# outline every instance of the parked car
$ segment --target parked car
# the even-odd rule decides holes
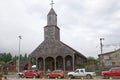
[[[101,75],[106,79],[108,79],[110,77],[116,76],[120,76],[120,67],[117,67],[113,68],[109,69],[111,70],[106,71],[102,71]]]
[[[17,74],[18,75],[20,76],[18,77],[24,78],[22,77],[27,77],[38,78],[44,74],[44,72],[43,71],[33,70],[24,70],[24,71]]]
[[[23,76],[23,74],[24,73],[20,72],[16,74],[17,79],[18,78],[22,78]]]
[[[55,70],[46,74],[47,78],[60,78],[58,79],[63,78],[64,78],[64,72],[61,70]]]
[[[68,75],[70,78],[81,77],[85,77],[89,79],[94,77],[92,76],[96,76],[96,73],[94,72],[86,72],[84,68],[82,69],[76,69],[76,70],[72,72],[68,72],[67,76]]]

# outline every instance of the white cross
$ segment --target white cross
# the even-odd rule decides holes
[[[51,4],[50,2],[51,8],[53,8],[53,3],[54,5],[53,0],[51,0]]]

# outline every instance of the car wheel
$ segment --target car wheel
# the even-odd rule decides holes
[[[20,78],[20,74],[16,74],[18,75],[15,77]]]
[[[22,75],[21,74],[21,78],[24,78],[26,76]]]
[[[57,77],[58,79],[62,78],[60,75]]]
[[[31,77],[35,78],[38,76],[34,75]]]
[[[69,75],[70,78],[73,78],[73,75]]]
[[[87,79],[91,79],[92,77],[89,73],[86,77]]]
[[[108,75],[104,75],[105,80],[106,79],[109,79],[110,76]]]
[[[51,76],[47,76],[48,80],[50,77]]]

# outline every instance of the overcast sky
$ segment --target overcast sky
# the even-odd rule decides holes
[[[97,57],[98,54],[100,54],[100,38],[104,38],[103,45],[103,53],[108,52],[120,48],[120,0],[54,0],[54,9],[57,14],[58,22],[58,26],[60,29],[60,33],[61,41],[88,57],[89,56]],[[44,39],[44,31],[43,27],[47,25],[47,15],[51,7],[50,4],[51,0],[0,0],[0,53],[6,52],[6,53],[10,52],[14,55],[18,55],[19,45],[19,40],[18,36],[21,35],[22,36],[21,45],[21,54],[27,53],[30,54]],[[112,46],[107,46],[107,45],[111,45]]]

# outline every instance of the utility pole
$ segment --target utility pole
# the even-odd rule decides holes
[[[100,38],[100,45],[101,55],[101,59],[100,57],[101,61],[101,66],[102,66],[101,70],[103,70],[103,65],[104,67],[103,62],[103,54],[102,56],[103,50],[103,45],[102,40],[103,42],[104,38]]]
[[[18,73],[20,70],[20,48],[22,36],[18,36],[19,40],[19,47],[18,58]]]
[[[103,52],[103,45],[102,40],[103,42],[104,38],[100,38],[100,43],[101,55]]]

